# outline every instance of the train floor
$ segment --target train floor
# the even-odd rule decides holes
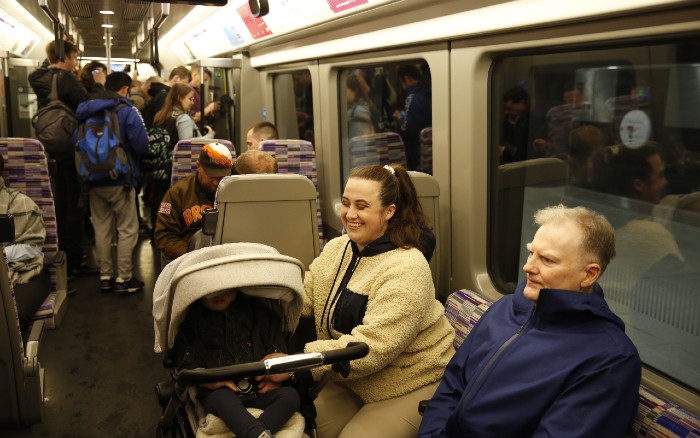
[[[124,296],[99,291],[99,276],[76,278],[70,284],[79,291],[67,300],[68,306],[64,319],[57,329],[45,331],[40,351],[40,361],[45,370],[45,405],[42,423],[24,429],[0,430],[0,435],[7,438],[22,437],[153,437],[161,411],[154,393],[154,386],[157,382],[169,379],[169,374],[162,364],[162,356],[153,352],[154,334],[151,312],[153,288],[160,268],[159,253],[147,237],[142,237],[135,250],[134,275],[145,282],[144,291]]]

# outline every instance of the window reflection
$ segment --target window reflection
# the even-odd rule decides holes
[[[696,389],[700,388],[700,354],[694,346],[700,341],[700,295],[696,286],[700,277],[700,121],[688,115],[700,112],[700,56],[691,43],[670,44],[503,58],[494,65],[492,80],[491,184],[489,245],[491,249],[490,268],[495,283],[506,292],[525,277],[521,270],[526,256],[524,246],[533,236],[532,212],[546,204],[562,202],[570,206],[583,205],[603,213],[615,227],[617,255],[600,280],[610,307],[622,318],[645,363]],[[557,160],[567,171],[555,183],[543,182]],[[504,254],[520,254],[519,265],[499,263]],[[523,168],[518,178],[512,178],[514,167]],[[515,238],[499,239],[504,234]]]
[[[391,63],[369,66],[350,66],[339,71],[339,85],[341,149],[344,182],[353,167],[369,164],[401,163],[409,169],[432,173],[432,95],[429,66],[423,61],[409,61],[400,63]]]

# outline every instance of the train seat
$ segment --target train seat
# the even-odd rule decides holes
[[[51,289],[49,294],[35,315],[34,320],[45,320],[46,328],[54,328],[59,325],[67,307],[66,297],[67,287],[67,264],[64,252],[58,250],[58,237],[56,216],[46,154],[43,147],[37,139],[15,138],[1,138],[0,143],[0,153],[6,158],[4,171],[2,175],[10,187],[21,191],[31,198],[42,210],[46,231],[46,237],[43,249],[44,257],[44,267],[49,269]]]
[[[228,147],[235,161],[236,155],[235,149],[231,141],[220,139],[189,139],[187,140],[180,140],[175,146],[173,152],[173,159],[171,179],[171,186],[181,179],[190,175],[196,172],[197,168],[196,164],[203,146],[209,143],[218,142]]]
[[[0,250],[0,310],[2,314],[0,321],[0,394],[0,424],[8,424],[15,427],[26,426],[42,421],[43,399],[43,384],[44,372],[39,362],[38,354],[44,327],[44,320],[38,320],[33,324],[25,345],[21,336],[13,291],[10,284],[4,252]],[[0,240],[8,241],[14,236],[14,232],[10,230],[1,230],[0,234],[8,234]]]
[[[392,132],[385,132],[383,133],[371,134],[354,137],[350,140],[349,150],[350,152],[350,164],[352,168],[368,165],[384,165],[396,163],[406,166],[406,160],[404,144],[399,134]]]
[[[418,170],[425,173],[432,174],[433,163],[432,146],[432,127],[427,127],[420,131],[419,136],[419,144],[420,158]]]
[[[283,174],[298,174],[303,175],[310,179],[316,188],[317,194],[317,210],[318,232],[320,243],[320,247],[323,248],[323,226],[320,206],[320,202],[318,196],[318,176],[315,152],[313,144],[305,140],[285,139],[279,139],[275,140],[266,140],[260,143],[259,149],[272,154],[275,158],[278,164],[278,173]]]
[[[277,249],[280,253],[300,260],[307,268],[320,253],[317,222],[316,190],[312,182],[306,176],[294,174],[251,174],[225,177],[219,185],[216,196],[218,215],[212,244],[216,245],[225,243],[244,242],[251,242],[267,244]]]
[[[439,245],[438,235],[439,225],[439,201],[440,189],[437,180],[429,174],[413,171],[408,171],[409,175],[416,189],[419,201],[424,212],[433,228],[433,232]],[[434,283],[436,286],[436,295],[440,276],[441,260],[439,247],[436,244],[436,249],[430,262],[430,266]]]
[[[700,428],[700,417],[685,410],[642,385],[639,389],[639,402],[634,420],[627,433],[626,438],[647,437],[651,436],[678,437],[695,436],[693,432],[697,432]],[[455,348],[459,347],[492,303],[473,291],[462,289],[451,294],[446,301],[445,315],[455,330]]]

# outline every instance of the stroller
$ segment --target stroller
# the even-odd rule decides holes
[[[197,385],[228,380],[238,380],[258,376],[301,371],[324,365],[332,365],[333,370],[345,376],[349,373],[349,361],[363,357],[368,353],[368,346],[362,343],[352,344],[345,348],[322,353],[296,354],[260,361],[207,369],[176,369],[173,348],[180,325],[185,319],[190,305],[203,297],[234,288],[245,295],[261,300],[275,316],[280,318],[284,332],[290,336],[297,327],[303,303],[303,264],[296,259],[282,255],[272,247],[255,243],[230,243],[200,249],[186,254],[167,265],[158,278],[153,293],[153,309],[155,336],[155,352],[164,354],[164,366],[171,370],[172,380],[156,384],[156,393],[163,412],[157,427],[157,437],[232,437],[222,420],[210,414],[206,415],[203,408],[196,399]],[[315,436],[315,412],[313,401],[323,383],[312,386],[311,374],[301,372],[296,387],[302,398],[301,414],[297,412],[277,434],[278,438],[287,437]],[[254,416],[261,414],[249,409]]]

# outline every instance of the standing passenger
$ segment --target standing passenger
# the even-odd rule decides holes
[[[597,281],[615,254],[615,234],[611,225],[603,216],[582,207],[570,208],[561,205],[540,210],[535,214],[535,221],[540,227],[527,247],[529,255],[523,268],[528,280],[519,285],[514,294],[503,297],[488,310],[449,363],[440,386],[428,404],[419,433],[420,438],[453,437],[523,437],[527,436],[570,437],[623,437],[635,414],[641,375],[641,364],[637,350],[624,332],[624,324],[609,308]]]
[[[453,345],[454,331],[445,317],[443,307],[436,299],[430,268],[422,252],[421,236],[426,222],[409,175],[402,166],[374,166],[353,169],[343,194],[341,216],[347,234],[329,241],[320,256],[313,261],[305,277],[306,298],[302,315],[314,317],[317,340],[306,344],[305,352],[321,352],[346,346],[348,342],[366,342],[369,347],[369,356],[352,362],[348,379],[333,376],[331,381],[321,392],[315,403],[318,411],[317,423],[320,437],[366,438],[383,437],[401,438],[415,437],[421,420],[417,407],[420,401],[430,397],[437,387],[446,365],[454,353]],[[311,370],[317,380],[329,369],[325,367]]]
[[[139,111],[132,106],[132,101],[127,98],[131,83],[129,75],[123,72],[114,72],[107,76],[104,92],[94,100],[82,103],[78,108],[77,115],[81,122],[108,109],[113,109],[122,104],[116,113],[122,144],[128,158],[131,171],[129,176],[121,175],[114,179],[110,178],[103,180],[87,182],[91,213],[95,230],[95,244],[100,273],[100,288],[104,293],[113,290],[123,293],[131,293],[141,291],[144,283],[133,276],[133,253],[138,237],[138,221],[135,197],[140,175],[139,164],[140,158],[147,150],[149,142],[147,133]],[[111,244],[115,239],[115,225],[117,233],[117,275],[114,279]]]
[[[93,275],[99,271],[84,262],[84,255],[82,247],[84,210],[79,204],[81,192],[74,161],[74,145],[66,144],[67,153],[50,157],[56,159],[57,170],[54,177],[54,199],[56,210],[59,249],[65,252],[67,257],[68,274],[72,276]],[[40,68],[31,73],[28,78],[29,82],[37,96],[39,109],[49,104],[53,76],[57,74],[57,92],[59,100],[75,111],[80,103],[91,99],[91,95],[78,80],[73,72],[78,65],[79,49],[69,41],[63,41],[65,55],[60,60],[55,52],[55,41],[51,41],[46,47],[46,54],[50,64],[48,68]]]

